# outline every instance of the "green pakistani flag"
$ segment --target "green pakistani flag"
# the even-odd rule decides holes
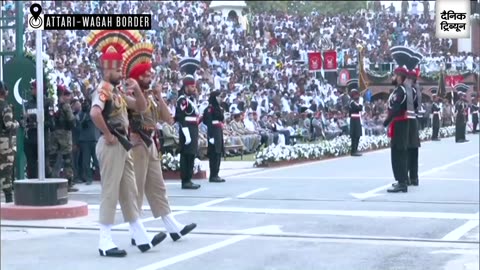
[[[16,56],[4,65],[4,81],[9,91],[8,102],[13,105],[14,111],[14,116],[17,121],[20,121],[23,115],[24,104],[31,96],[30,85],[30,81],[36,78],[36,74],[35,63],[30,59],[22,55],[23,56]],[[25,179],[25,165],[24,144],[25,132],[23,128],[19,128],[17,134],[17,150],[16,154],[15,179]]]

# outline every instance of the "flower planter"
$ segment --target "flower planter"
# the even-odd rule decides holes
[[[180,171],[162,171],[163,175],[163,178],[166,180],[181,180],[180,175]],[[207,178],[207,174],[205,170],[202,170],[193,175],[193,179],[200,180],[208,179]]]
[[[259,165],[256,167],[263,168],[270,168],[281,167],[299,164],[315,161],[317,161],[313,159],[309,160],[310,159],[301,159],[297,160],[284,160],[276,162],[270,162]]]
[[[288,160],[284,160],[276,162],[270,162],[259,165],[256,166],[259,168],[272,168],[288,166],[306,163],[318,161],[323,160],[336,159],[334,158],[344,157],[349,155],[351,154],[344,154],[346,155],[330,156],[324,156],[319,158],[311,159],[306,159]],[[387,149],[385,148],[377,148],[373,149],[370,149],[359,152],[361,153],[366,153],[384,149]]]
[[[301,144],[290,146],[270,146],[256,153],[254,166],[257,167],[267,168],[287,166],[309,162],[334,158],[345,156],[350,154],[350,146],[351,142],[349,136],[341,136],[329,141],[325,141],[315,144]],[[364,153],[388,148],[390,145],[390,139],[384,134],[379,136],[366,136],[362,137],[359,146],[359,152]],[[442,127],[439,133],[439,137],[444,138],[454,136],[455,127]],[[430,128],[421,131],[419,137],[422,142],[430,140],[432,130]]]

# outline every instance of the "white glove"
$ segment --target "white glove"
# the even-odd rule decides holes
[[[191,143],[191,139],[190,135],[189,130],[187,127],[183,127],[182,130],[183,133],[185,137],[185,145],[189,145]]]
[[[210,144],[214,144],[214,138],[211,138],[208,140]]]

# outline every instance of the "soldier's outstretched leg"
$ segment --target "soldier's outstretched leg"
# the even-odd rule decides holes
[[[138,191],[137,199],[137,203],[140,213],[143,202],[143,197],[145,194],[154,218],[161,217],[164,222],[166,230],[168,231],[173,241],[177,241],[183,236],[189,233],[196,228],[196,224],[192,223],[188,225],[184,225],[177,221],[171,213],[165,183],[163,177],[161,165],[155,146],[151,145],[148,149],[142,145],[140,145],[133,148],[131,151],[134,162],[135,178]],[[136,242],[132,236],[131,244],[136,246]]]
[[[137,204],[137,190],[135,182],[135,178],[133,160],[130,154],[118,143],[114,145],[107,145],[103,136],[99,140],[96,147],[100,168],[102,180],[101,198],[99,215],[100,229],[99,250],[100,256],[121,257],[126,256],[126,251],[119,249],[113,242],[111,234],[111,230],[115,220],[115,215],[117,203],[120,204],[124,220],[130,224],[130,228],[137,243],[137,247],[143,252],[147,251],[158,244],[166,238],[165,233],[160,233],[150,238],[139,218],[139,210]]]

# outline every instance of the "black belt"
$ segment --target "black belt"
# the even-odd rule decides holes
[[[150,137],[153,136],[153,135],[155,131],[155,129],[142,129],[141,131],[146,134],[146,135]],[[134,130],[133,132],[135,132]]]
[[[115,128],[117,129],[113,129],[121,135],[124,136],[128,135],[127,134],[127,133],[125,129],[119,129]],[[104,135],[103,132],[100,131],[100,134],[103,135]]]

